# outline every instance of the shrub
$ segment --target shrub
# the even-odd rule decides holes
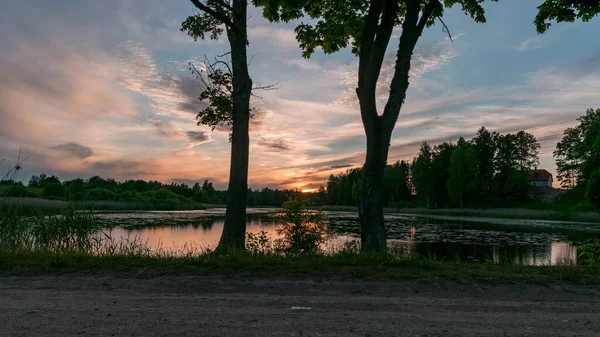
[[[246,248],[250,253],[255,254],[267,254],[273,252],[273,244],[269,237],[265,231],[261,231],[261,232],[257,234],[251,233],[246,233]]]
[[[322,253],[321,245],[326,242],[326,234],[325,227],[323,222],[324,218],[322,213],[308,210],[307,207],[307,198],[303,195],[299,194],[292,197],[284,203],[280,218],[284,223],[276,230],[278,234],[283,236],[276,245],[276,249],[280,250],[287,255],[314,255]]]
[[[593,173],[590,178],[587,184],[586,197],[587,201],[595,207],[595,208],[600,210],[600,169]]]
[[[600,240],[595,239],[589,242],[578,247],[578,260],[579,264],[583,265],[587,265],[600,264]]]
[[[25,186],[21,185],[13,185],[7,189],[4,195],[6,197],[35,197],[38,196],[28,190]]]
[[[118,195],[114,192],[110,190],[102,188],[95,188],[88,191],[85,198],[87,200],[116,200],[118,199]]]
[[[42,193],[43,196],[48,197],[64,197],[65,193],[65,189],[63,185],[59,182],[52,182],[44,185]]]

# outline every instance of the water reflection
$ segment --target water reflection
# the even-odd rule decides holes
[[[527,226],[521,226],[512,219],[512,223],[473,222],[395,215],[386,217],[390,249],[396,254],[417,254],[424,257],[455,261],[499,263],[516,263],[528,265],[544,265],[569,264],[577,262],[577,252],[576,243],[582,238],[588,238],[597,234],[573,230],[573,225],[567,232],[553,228],[543,228]],[[211,210],[213,212],[158,212],[108,213],[99,215],[107,227],[111,225],[110,234],[116,241],[136,238],[152,247],[172,248],[176,250],[190,245],[202,248],[213,248],[218,242],[224,223],[223,212]],[[331,251],[343,247],[344,243],[353,240],[359,240],[360,236],[358,220],[355,213],[328,212],[328,229],[333,235],[327,244],[326,250]],[[264,231],[274,239],[278,237],[275,231],[277,225],[265,214],[256,211],[248,217],[248,232],[257,233]]]

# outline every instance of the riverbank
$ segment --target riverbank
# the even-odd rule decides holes
[[[554,210],[543,210],[520,208],[465,209],[437,209],[415,208],[403,208],[399,209],[393,208],[384,208],[384,212],[390,214],[423,215],[453,216],[491,218],[519,219],[536,220],[549,220],[562,221],[585,222],[600,223],[600,212],[578,212]],[[353,206],[323,206],[313,208],[325,211],[337,211],[358,212],[358,208]]]
[[[0,253],[0,275],[87,275],[97,273],[127,277],[154,277],[168,275],[194,275],[198,276],[221,275],[233,277],[319,277],[349,279],[353,278],[386,280],[401,279],[429,280],[434,279],[466,279],[493,282],[520,282],[542,284],[557,282],[571,282],[600,285],[600,265],[587,266],[564,265],[554,266],[528,266],[513,264],[498,265],[483,263],[465,263],[424,259],[404,259],[387,256],[343,253],[310,257],[285,257],[274,255],[259,255],[240,252],[222,256],[209,253],[183,257],[169,256],[144,256],[137,253],[99,256],[86,253],[54,253],[39,251],[18,253]]]

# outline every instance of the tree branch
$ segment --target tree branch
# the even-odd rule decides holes
[[[228,27],[235,30],[239,33],[243,33],[243,28],[236,25],[226,14],[223,10],[216,10],[204,4],[198,0],[190,0],[198,9],[204,12],[218,20],[219,20]]]
[[[430,18],[436,6],[440,4],[438,0],[430,0],[430,1],[425,7],[417,25],[417,28],[419,36],[420,36],[422,32]]]
[[[455,42],[454,41],[449,29],[442,19],[441,17],[436,18],[442,23],[443,27],[443,32],[447,33],[448,36],[451,41],[451,42]]]
[[[371,2],[363,29],[360,43],[359,56],[358,86],[357,91],[363,86],[363,80],[366,66],[367,66],[377,30],[380,15],[382,10],[383,0],[375,0]]]

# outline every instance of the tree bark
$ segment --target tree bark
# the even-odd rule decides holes
[[[366,19],[359,55],[359,67],[357,95],[360,103],[361,116],[367,139],[367,150],[363,173],[363,186],[359,209],[359,215],[361,226],[361,251],[385,252],[387,248],[383,209],[384,196],[383,177],[387,161],[391,136],[406,96],[412,54],[416,43],[439,0],[430,0],[424,8],[420,19],[421,0],[412,0],[407,2],[407,10],[404,18],[393,78],[390,87],[389,97],[381,117],[377,112],[377,100],[376,95],[377,83],[386,49],[390,39],[397,14],[397,2],[393,0],[372,0]]]
[[[232,5],[233,11],[232,19],[235,27],[241,27],[242,31],[227,26],[227,34],[229,39],[231,50],[232,76],[232,96],[233,106],[230,173],[227,200],[226,216],[222,234],[218,245],[217,250],[236,249],[245,249],[246,216],[247,189],[249,158],[249,134],[250,98],[252,87],[252,81],[248,73],[247,56],[247,31],[246,27],[247,9],[247,0],[234,0]]]
[[[374,127],[371,132],[367,133],[367,150],[365,163],[363,167],[363,184],[360,197],[359,216],[361,227],[361,248],[363,251],[376,252],[385,252],[387,248],[383,210],[384,202],[383,176],[387,162],[391,134],[382,129],[382,118],[378,117],[374,123]]]

